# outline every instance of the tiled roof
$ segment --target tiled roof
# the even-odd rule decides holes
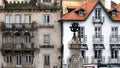
[[[89,14],[92,10],[95,5],[96,5],[97,1],[91,1],[84,4],[84,5],[73,7],[71,6],[67,8],[77,8],[75,10],[64,15],[61,19],[62,20],[85,20],[85,19]],[[80,8],[85,9],[84,15],[83,16],[79,16],[76,12],[77,11],[80,9],[82,9]]]
[[[84,4],[83,5],[74,7],[70,6],[67,8],[72,8],[70,9],[74,8],[76,9],[63,15],[61,19],[59,20],[65,20],[63,21],[67,20],[65,21],[71,20],[69,21],[82,20],[86,20],[89,15],[94,8],[98,1],[96,0],[95,1],[91,1]],[[111,20],[116,21],[120,21],[120,12],[118,11],[117,10],[116,16],[111,16],[111,14],[109,12],[113,10],[113,8],[108,10],[104,8],[103,8],[107,14],[110,18]],[[75,11],[79,11],[81,8],[85,10],[84,13],[84,15],[83,16],[77,15],[79,14]],[[118,10],[120,8],[120,4],[119,4],[115,6]],[[102,5],[102,7],[103,7],[103,6]]]

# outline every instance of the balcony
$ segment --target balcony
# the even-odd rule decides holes
[[[38,27],[43,28],[54,28],[54,24],[44,23],[46,24],[40,24],[40,26]]]
[[[37,22],[27,23],[8,23],[2,22],[1,27],[2,31],[7,30],[11,30],[15,31],[18,30],[24,31],[25,30],[33,30],[37,28],[38,27],[36,23]]]
[[[110,40],[108,40],[112,43],[116,43],[120,41],[119,37],[120,39],[120,35],[110,35]]]
[[[87,56],[83,58],[83,64],[89,64],[89,57]]]
[[[98,62],[103,63],[105,63],[105,56],[99,57],[101,58],[95,58],[93,55],[92,57],[92,62],[93,64],[97,64]]]
[[[2,50],[5,51],[9,50],[13,51],[12,50],[16,51],[20,51],[23,50],[25,51],[28,50],[26,51],[30,50],[34,50],[34,43],[28,44],[30,45],[22,43],[18,44],[14,43],[10,43],[8,44],[3,44],[2,46]]]
[[[120,56],[119,56],[116,58],[111,58],[111,56],[109,56],[108,59],[108,63],[120,63]]]
[[[104,39],[103,35],[93,35],[93,42],[96,43],[101,43],[105,40],[102,39]]]
[[[103,24],[104,20],[104,17],[101,16],[100,18],[95,18],[97,17],[93,16],[93,23],[96,24]]]
[[[87,35],[82,35],[80,38],[81,43],[86,43],[87,41]]]
[[[54,48],[54,45],[40,45],[40,48]]]

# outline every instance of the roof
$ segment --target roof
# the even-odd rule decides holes
[[[69,8],[77,8],[75,10],[71,12],[64,15],[61,19],[62,20],[85,20],[85,19],[89,14],[97,2],[98,1],[91,1],[84,4],[84,5],[73,7],[70,6]],[[80,8],[85,9],[85,12],[84,16],[79,16],[75,11],[79,10]]]
[[[103,5],[101,2],[102,1],[96,0],[94,1],[90,1],[82,5],[74,7],[70,6],[69,8],[76,8],[76,9],[70,12],[69,12],[62,16],[63,17],[59,20],[62,21],[77,21],[75,20],[80,21],[86,20],[91,13],[95,6],[99,3],[105,12],[111,20],[116,21],[120,21],[120,12],[117,11],[116,16],[110,16],[112,15],[108,12],[114,9],[107,10]],[[79,14],[75,12],[81,9],[81,8],[85,10],[84,13],[84,15],[83,16],[77,15]],[[116,8],[120,8],[120,4],[119,6],[117,5],[116,4]]]

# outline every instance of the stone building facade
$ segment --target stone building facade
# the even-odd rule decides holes
[[[60,68],[61,66],[62,53],[61,44],[61,27],[57,20],[60,19],[60,14],[61,12],[59,3],[56,3],[58,2],[54,0],[50,1],[47,0],[43,2],[35,0],[31,0],[28,4],[28,2],[8,2],[7,0],[3,0],[3,6],[1,6],[0,11],[0,17],[1,15],[0,22],[0,29],[1,27],[0,36],[0,42],[1,44],[0,49],[1,47],[0,56],[0,67],[5,68],[13,67],[13,68],[17,67],[28,68]]]

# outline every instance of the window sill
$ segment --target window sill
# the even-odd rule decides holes
[[[39,27],[42,28],[54,28],[54,24],[50,24],[46,23],[47,24],[40,24]]]
[[[40,45],[40,48],[54,48],[54,45]]]

